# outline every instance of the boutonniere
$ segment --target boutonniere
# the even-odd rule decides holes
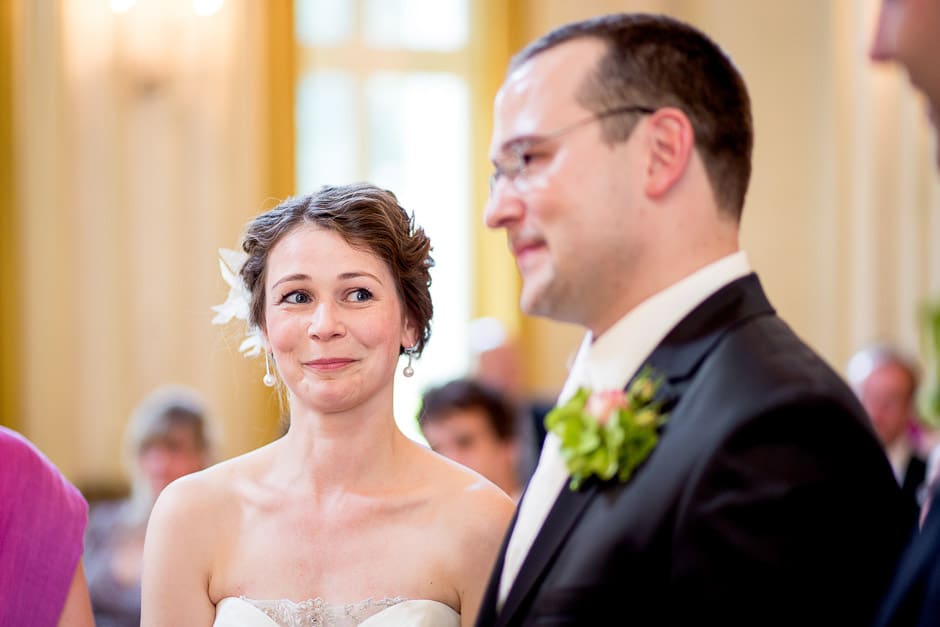
[[[635,379],[626,391],[618,390],[591,391],[581,387],[568,402],[550,411],[545,420],[546,428],[560,438],[562,456],[571,475],[570,488],[576,491],[587,477],[596,476],[602,480],[608,480],[616,476],[621,482],[627,481],[635,470],[650,454],[658,442],[658,430],[667,421],[667,415],[660,413],[660,404],[653,399],[662,382],[647,366]]]

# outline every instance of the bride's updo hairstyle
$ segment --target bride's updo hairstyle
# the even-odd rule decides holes
[[[393,193],[366,183],[358,183],[342,186],[325,186],[315,193],[289,198],[271,210],[258,216],[247,225],[241,244],[248,256],[239,272],[250,295],[249,323],[265,329],[265,284],[268,258],[271,250],[287,234],[300,226],[312,224],[337,233],[352,247],[371,253],[385,262],[393,278],[407,318],[419,333],[414,354],[420,354],[429,338],[433,307],[429,290],[431,279],[429,270],[434,264],[430,241],[422,228],[414,224],[414,218],[401,207]]]

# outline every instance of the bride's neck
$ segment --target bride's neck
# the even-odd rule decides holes
[[[358,408],[351,411],[333,414],[321,414],[303,410],[292,412],[291,424],[282,442],[286,470],[299,480],[320,491],[341,490],[360,487],[365,489],[389,481],[408,440],[396,426],[390,407],[385,411],[377,411],[373,408]]]

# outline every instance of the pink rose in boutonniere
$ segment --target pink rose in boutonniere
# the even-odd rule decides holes
[[[622,482],[627,481],[635,470],[650,454],[658,442],[658,429],[666,422],[667,416],[659,412],[659,404],[652,399],[662,382],[649,368],[645,368],[636,378],[627,390],[606,390],[593,392],[581,387],[568,402],[551,410],[545,420],[546,428],[557,435],[561,441],[561,454],[571,475],[570,488],[576,491],[587,477],[596,476],[606,481],[616,476]]]
[[[588,397],[585,406],[585,410],[588,415],[595,417],[601,426],[606,425],[612,417],[614,413],[622,409],[627,409],[629,405],[626,394],[620,390],[607,390],[591,393]]]

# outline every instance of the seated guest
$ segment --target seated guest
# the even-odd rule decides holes
[[[885,450],[896,477],[915,514],[920,509],[926,470],[926,461],[918,454],[913,435],[916,423],[915,395],[918,383],[918,374],[916,365],[899,351],[887,345],[873,345],[861,349],[851,358],[847,371],[849,381],[859,397]]]
[[[165,386],[154,391],[141,401],[131,417],[126,431],[124,452],[132,477],[131,495],[125,500],[99,503],[92,508],[86,538],[85,559],[92,604],[97,627],[139,627],[141,619],[141,581],[143,548],[146,526],[155,499],[164,488],[175,479],[208,466],[212,459],[213,433],[203,400],[194,390],[180,386]]]
[[[82,563],[82,538],[87,518],[87,503],[81,494],[37,448],[19,433],[0,426],[0,625],[42,627],[65,625],[73,627],[93,627],[94,623]]]
[[[521,493],[522,484],[519,473],[515,409],[506,397],[494,388],[470,379],[458,379],[428,390],[423,396],[419,419],[422,432],[433,450],[478,472],[498,486],[516,502]]]
[[[494,317],[481,317],[471,321],[469,326],[471,362],[470,378],[494,389],[507,397],[516,408],[516,433],[520,475],[523,485],[527,482],[537,463],[546,434],[544,422],[547,414],[554,406],[555,392],[547,398],[527,392],[523,383],[523,357],[519,343],[511,338],[504,324]]]

